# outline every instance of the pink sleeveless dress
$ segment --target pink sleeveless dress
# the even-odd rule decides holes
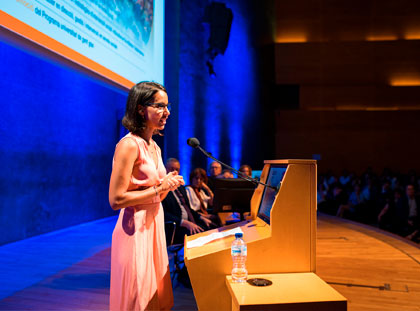
[[[110,305],[110,310],[114,311],[151,310],[169,310],[173,304],[173,297],[166,244],[163,209],[159,197],[155,195],[153,199],[140,205],[121,209],[118,220],[113,232],[112,239],[111,264]],[[139,156],[135,163],[128,190],[142,189],[159,184],[166,175],[166,171],[162,161],[160,148],[154,141],[149,145],[141,138],[130,133],[122,139],[132,139],[137,143]],[[157,167],[149,151],[153,147],[158,153],[158,163]]]

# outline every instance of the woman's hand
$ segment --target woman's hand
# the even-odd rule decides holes
[[[166,192],[171,191],[176,189],[180,186],[185,184],[185,183],[182,176],[180,175],[175,171],[169,173],[164,177],[162,182],[159,187],[161,191]]]
[[[208,186],[205,182],[202,182],[202,185],[201,185],[204,190],[210,195],[211,192],[212,194],[212,192]]]

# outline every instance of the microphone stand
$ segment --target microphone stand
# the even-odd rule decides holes
[[[205,155],[215,161],[237,173],[239,177],[243,179],[251,182],[257,185],[260,184],[264,185],[277,191],[278,191],[278,188],[264,183],[254,178],[251,178],[239,171],[226,164],[215,158],[210,153],[206,151],[199,145],[198,145],[194,148],[197,148]]]

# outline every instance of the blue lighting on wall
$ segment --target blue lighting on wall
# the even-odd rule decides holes
[[[188,138],[194,136],[195,121],[194,106],[194,94],[193,81],[192,77],[183,77],[182,85],[183,89],[189,90],[188,94],[179,98],[179,113],[178,111],[179,119],[179,136],[178,140],[179,144],[179,159],[181,166],[181,174],[184,178],[186,184],[189,184],[189,176],[191,169],[191,160],[192,154],[194,150],[186,144]]]
[[[206,94],[206,98],[211,99],[211,101],[205,105],[205,117],[204,122],[206,131],[204,135],[205,139],[205,149],[209,152],[216,158],[220,158],[220,145],[222,134],[222,126],[223,108],[224,106],[222,102],[223,98],[219,92],[214,92],[214,90],[208,87]],[[207,168],[213,160],[207,158]]]
[[[226,118],[229,141],[230,161],[231,166],[238,169],[241,164],[243,152],[255,152],[255,150],[242,150],[243,142],[243,132],[253,124],[247,124],[246,120],[247,114],[251,114],[257,103],[255,87],[256,81],[254,53],[249,41],[249,21],[241,14],[234,14],[234,19],[232,25],[228,49],[224,55],[225,61],[223,67],[219,69],[226,83],[231,83],[228,90],[229,98],[226,108],[227,118]],[[232,5],[233,12],[240,12],[240,8]]]
[[[203,148],[222,161],[236,168],[240,166],[243,156],[244,130],[251,128],[254,112],[258,103],[256,94],[257,76],[255,72],[256,54],[249,41],[250,33],[250,21],[249,17],[252,13],[252,8],[242,1],[237,0],[223,1],[233,11],[233,20],[227,49],[223,55],[217,55],[212,63],[216,75],[212,78],[206,65],[206,52],[208,45],[209,29],[203,24],[204,5],[197,2],[186,1],[181,4],[182,19],[181,20],[179,94],[179,155],[181,163],[181,172],[186,180],[191,169],[197,166],[206,168],[211,160],[207,159],[197,151],[187,146],[185,142],[188,137],[194,136],[199,139]],[[256,152],[250,149],[246,152]]]
[[[251,131],[258,118],[255,112],[258,105],[257,91],[259,83],[256,71],[256,52],[250,41],[252,17],[254,13],[253,6],[242,0],[223,1],[233,13],[233,19],[228,46],[224,54],[217,55],[213,61],[213,68],[216,75],[211,78],[207,64],[209,44],[208,40],[210,32],[207,22],[203,22],[205,7],[209,2],[195,1],[182,1],[180,9],[181,15],[179,57],[179,94],[178,145],[179,159],[181,163],[181,173],[188,184],[188,179],[191,169],[198,167],[207,168],[211,160],[187,145],[186,140],[190,137],[197,137],[200,141],[202,147],[222,161],[236,168],[240,167],[245,152],[254,152],[258,150],[243,150],[244,141],[253,146],[252,138],[243,139]]]
[[[210,113],[206,113],[206,121],[209,125],[206,134],[209,149],[215,150],[215,154],[219,155],[219,148],[224,147],[221,143],[220,137],[228,137],[222,144],[228,147],[229,159],[226,159],[231,166],[238,169],[241,164],[242,156],[242,142],[244,129],[250,125],[245,122],[246,113],[252,113],[252,106],[255,105],[255,80],[253,52],[249,44],[248,21],[241,13],[240,7],[241,3],[233,2],[226,5],[232,9],[234,16],[231,29],[228,47],[224,55],[217,56],[214,63],[214,67],[217,77],[218,83],[218,87],[208,91],[209,99],[217,102],[217,114],[212,106],[208,109]],[[216,124],[214,130],[212,124]]]
[[[114,214],[108,203],[108,188],[114,148],[119,136],[116,112],[121,105],[125,105],[126,94],[97,82],[74,70],[20,50],[10,45],[0,42],[0,74],[3,78],[0,82],[0,90],[2,94],[0,109],[2,120],[0,124],[0,162],[2,166],[0,173],[1,204],[0,213],[0,224],[4,233],[0,238],[0,244],[16,240]]]

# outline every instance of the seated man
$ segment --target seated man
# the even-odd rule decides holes
[[[222,172],[222,168],[221,164],[215,161],[214,161],[210,163],[210,164],[208,172],[208,180],[207,184],[212,191],[214,190],[214,185],[213,179],[218,177]]]
[[[210,164],[209,169],[209,177],[214,178],[221,174],[222,172],[222,168],[221,164],[215,161],[214,161]]]
[[[208,218],[202,216],[195,211],[191,209],[190,203],[184,186],[180,186],[175,190],[169,192],[167,196],[162,202],[164,213],[165,221],[172,221],[176,223],[177,227],[175,233],[174,244],[182,244],[184,240],[184,236],[201,232],[210,228],[211,222]],[[166,169],[168,173],[172,171],[180,172],[180,164],[178,160],[174,158],[169,158],[165,164]]]

